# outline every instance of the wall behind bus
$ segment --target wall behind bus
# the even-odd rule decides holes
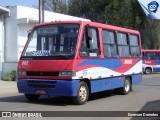
[[[14,7],[10,7],[10,12],[11,10],[10,17],[7,17],[5,23],[6,21],[6,27],[5,25],[6,31],[6,42],[5,49],[4,62],[2,62],[2,79],[7,79],[6,75],[5,77],[6,72],[11,72],[13,70],[17,70],[17,64],[21,53],[27,40],[27,36],[28,32],[34,25],[38,23],[38,21],[35,23],[34,24],[26,22],[23,21],[24,17],[25,19],[29,19],[29,14],[31,14],[37,12],[38,15],[38,11],[37,9],[29,8],[21,6],[12,6]]]
[[[3,49],[4,56],[3,59],[1,67],[2,67],[2,78],[5,79],[6,79],[5,75],[6,73],[17,69],[17,64],[22,51],[27,40],[28,31],[36,24],[38,24],[39,16],[39,14],[38,9],[26,7],[24,6],[14,6],[9,8],[10,10],[10,16],[6,17],[5,21],[6,25],[4,26],[5,28],[6,39],[5,42]],[[45,22],[48,22],[58,20],[78,20],[89,21],[91,20],[76,17],[62,14],[45,11]]]
[[[17,47],[17,34],[16,19],[17,14],[16,11],[16,7],[10,7],[10,16],[5,18],[5,37],[4,52],[4,61],[2,63],[2,79],[5,79],[6,75],[5,77],[6,72],[8,72],[12,70],[16,70],[16,66],[18,66],[14,63],[17,62],[17,53],[16,55]]]
[[[17,26],[18,34],[17,43],[18,51],[17,55],[18,53],[18,61],[20,57],[20,56],[27,41],[28,31],[35,25],[32,23],[28,24],[20,24]]]
[[[7,62],[16,62],[17,60],[17,53],[16,55],[17,47],[17,27],[16,23],[17,9],[16,7],[12,7],[10,8],[11,14],[11,16],[6,18],[6,24],[5,28],[6,26],[6,32],[5,30],[6,34],[6,47],[5,52],[6,50],[5,59],[4,61]]]
[[[5,49],[4,51],[5,45],[5,18],[9,16],[10,16],[10,10],[6,7],[4,7],[0,6],[0,80],[2,77],[2,70],[3,72],[2,62],[4,62],[4,54],[5,52],[4,53]]]
[[[0,17],[0,76],[1,78],[2,70],[2,61],[3,51],[2,47],[3,49],[3,43],[4,39],[3,32],[4,31],[3,28],[3,18],[1,14]]]

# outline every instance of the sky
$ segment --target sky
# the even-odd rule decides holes
[[[34,7],[38,6],[38,1],[40,0],[0,0],[0,6],[14,6],[18,5],[30,7]]]

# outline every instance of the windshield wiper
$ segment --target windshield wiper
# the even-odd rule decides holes
[[[73,54],[68,54],[62,53],[64,54],[50,54],[49,56],[64,57],[69,59],[71,57],[75,55]]]

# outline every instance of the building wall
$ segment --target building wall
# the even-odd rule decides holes
[[[25,44],[27,40],[27,35],[29,30],[36,24],[38,24],[39,17],[39,13],[38,9],[31,8],[22,6],[13,6],[15,7],[10,7],[10,16],[5,18],[5,34],[6,36],[4,47],[1,47],[2,45],[0,42],[0,63],[3,62],[0,65],[0,71],[2,71],[2,79],[6,79],[5,75],[6,73],[17,69],[17,64],[22,51]],[[58,20],[87,20],[88,22],[88,19],[85,19],[67,15],[61,14],[45,11],[45,22],[48,22]],[[0,19],[0,31],[4,27],[1,23],[1,16]],[[4,54],[3,58],[1,55],[1,50]],[[0,37],[2,33],[0,32]],[[1,36],[0,38],[1,40]],[[2,51],[1,49],[2,48]],[[2,58],[2,61],[1,60]]]
[[[16,7],[12,7],[10,8],[11,14],[10,12],[10,17],[7,17],[6,20],[6,32],[5,30],[6,34],[6,50],[5,48],[6,52],[5,57],[5,62],[17,62],[17,55],[18,57],[17,52],[17,26],[16,22],[17,23],[16,19],[17,15],[17,9]]]
[[[27,36],[28,32],[36,23],[18,23],[18,20],[22,18],[30,18],[32,16],[36,16],[37,13],[38,15],[38,10],[36,9],[26,7],[22,6],[13,6],[15,7],[10,7],[10,12],[11,10],[10,17],[7,17],[5,23],[6,21],[6,44],[5,55],[5,59],[3,63],[2,61],[2,67],[3,71],[2,72],[2,79],[7,79],[5,75],[6,73],[17,69],[17,64],[22,51],[25,44],[27,40]],[[38,21],[37,22],[38,24]]]
[[[18,57],[17,52],[17,31],[16,18],[17,14],[16,9],[18,8],[14,7],[11,7],[10,10],[11,11],[10,15],[11,16],[5,17],[5,42],[3,50],[4,48],[4,61],[2,63],[2,79],[6,79],[6,75],[5,77],[6,72],[9,72],[13,70],[16,70],[17,66],[17,55]]]
[[[37,24],[38,22],[39,17],[39,13],[38,9],[28,7],[22,6],[16,6],[17,10],[17,19],[22,18],[28,18],[37,20]]]
[[[2,68],[3,56],[3,52],[4,38],[4,25],[3,20],[4,22],[4,17],[1,13],[0,16],[0,79],[2,74]]]
[[[18,49],[17,53],[18,55],[18,59],[19,59],[23,49],[25,45],[27,40],[28,32],[34,25],[33,23],[29,23],[27,24],[19,24],[17,27],[17,29],[18,33],[17,31],[18,36],[17,40],[18,46],[17,45]]]

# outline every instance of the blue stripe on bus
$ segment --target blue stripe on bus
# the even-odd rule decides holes
[[[100,92],[100,91],[109,90],[117,88],[123,87],[124,85],[125,76],[121,76],[123,77],[108,78],[99,80],[91,81],[91,93]],[[136,74],[138,75],[134,75],[130,76],[132,77],[132,85],[135,85],[141,82],[142,80],[142,75],[140,74]]]
[[[160,60],[155,60],[155,62],[156,64],[160,64]]]
[[[89,60],[86,60],[78,64],[76,67],[79,67],[88,65],[92,65],[99,66],[107,68],[114,69],[118,68],[122,66],[122,63],[120,59],[93,59],[95,60],[91,59],[87,59]]]
[[[153,72],[160,72],[160,67],[155,67],[157,68],[153,68]]]

